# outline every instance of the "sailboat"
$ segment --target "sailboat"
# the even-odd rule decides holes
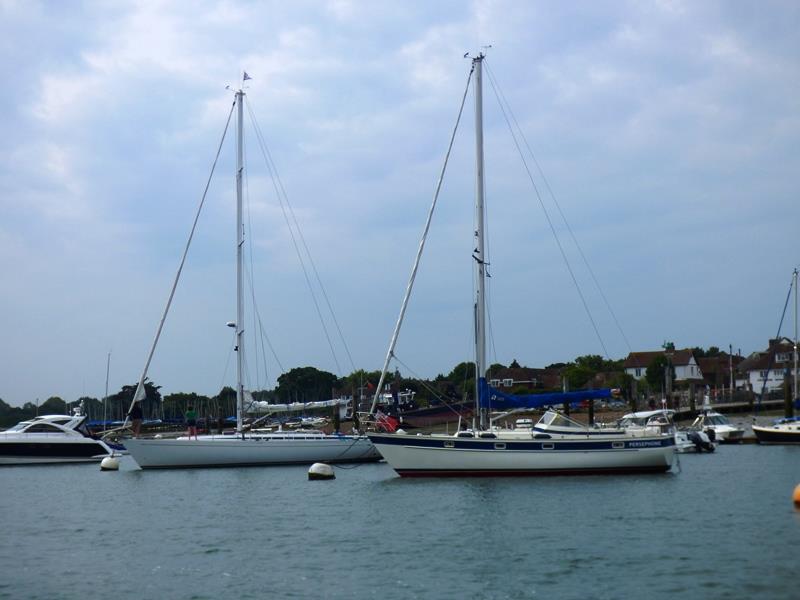
[[[506,410],[505,417],[515,411],[611,397],[613,390],[589,390],[541,395],[515,396],[490,387],[486,378],[486,310],[485,293],[486,263],[484,251],[484,208],[482,102],[482,66],[485,56],[481,53],[472,59],[470,78],[474,75],[476,150],[475,251],[472,257],[475,266],[477,287],[474,307],[476,373],[475,413],[480,419],[472,429],[459,431],[454,434],[410,435],[401,430],[391,433],[368,433],[369,437],[392,468],[402,477],[491,476],[530,476],[534,475],[665,472],[671,468],[676,448],[674,435],[646,429],[609,431],[584,425],[554,410],[547,410],[536,426],[511,429],[496,427],[490,417],[491,411]],[[383,382],[397,339],[431,220],[433,205],[430,210],[396,326],[392,335],[378,388]]]
[[[752,428],[759,444],[800,444],[800,420],[796,417],[786,417],[778,420],[767,426],[753,424]],[[795,300],[794,315],[795,326],[793,350],[793,400],[795,408],[800,398],[798,394],[798,270],[794,268],[792,279]],[[765,398],[766,378],[762,390],[762,398]]]
[[[268,431],[246,430],[244,424],[245,398],[251,396],[244,386],[243,375],[244,334],[243,261],[244,226],[242,204],[243,148],[243,108],[245,93],[241,88],[235,92],[234,106],[237,111],[237,158],[236,181],[237,219],[237,268],[237,321],[229,324],[236,332],[237,382],[236,386],[237,402],[236,429],[233,435],[206,435],[168,439],[131,438],[124,441],[125,447],[138,465],[144,469],[194,467],[260,466],[293,464],[366,462],[381,460],[375,447],[365,435],[326,434],[320,431]],[[131,405],[145,399],[146,395],[144,384],[148,369],[186,257],[187,244],[173,287]],[[241,83],[250,77],[246,73]]]

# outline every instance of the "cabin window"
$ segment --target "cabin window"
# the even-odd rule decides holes
[[[62,430],[50,424],[46,423],[37,423],[28,428],[25,432],[28,433],[61,433]]]
[[[623,449],[625,446],[624,442],[612,442],[612,448],[617,449]]]
[[[444,447],[447,448],[452,448],[455,446],[454,442],[450,441],[445,441],[444,443]]]
[[[495,443],[494,446],[495,449],[500,450],[505,450],[506,448],[506,444],[504,443]]]
[[[542,445],[542,449],[545,450],[553,450],[554,448],[554,444],[552,443],[543,443]]]

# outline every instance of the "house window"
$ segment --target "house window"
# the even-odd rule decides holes
[[[790,353],[777,353],[776,358],[776,362],[789,362],[790,360]]]
[[[764,371],[760,371],[760,379],[762,380],[766,380],[768,376],[769,371],[762,370]]]
[[[512,387],[513,385],[513,379],[503,379],[503,386],[506,387]]]
[[[500,380],[498,379],[491,379],[490,382],[490,386],[491,386],[496,388],[500,386]]]
[[[636,377],[641,377],[641,373],[642,369],[641,368],[637,368],[636,367],[635,372]]]

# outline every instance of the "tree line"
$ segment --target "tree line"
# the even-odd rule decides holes
[[[255,400],[274,403],[310,402],[344,396],[369,398],[374,394],[380,377],[380,371],[357,370],[341,378],[332,373],[309,366],[293,368],[279,376],[275,389],[252,391]],[[68,403],[58,396],[51,397],[39,405],[28,401],[21,407],[12,407],[0,399],[0,427],[6,427],[39,414],[63,414],[79,405],[90,420],[124,420],[137,386],[129,383],[107,398],[105,403],[100,399],[86,396]],[[583,355],[568,363],[553,363],[543,369],[558,373],[559,385],[548,388],[541,384],[519,384],[511,393],[533,393],[559,390],[564,383],[571,391],[593,386],[598,377],[602,377],[602,387],[617,387],[627,396],[632,378],[624,373],[623,360],[609,360],[597,355]],[[190,392],[177,392],[162,397],[159,386],[150,381],[145,382],[146,397],[142,406],[145,419],[181,420],[188,406],[193,406],[201,417],[227,417],[235,414],[236,391],[227,385],[212,397]],[[475,386],[475,362],[465,361],[457,364],[447,374],[441,373],[432,379],[421,379],[401,376],[398,372],[387,374],[386,383],[396,389],[413,391],[419,406],[473,399]],[[655,389],[663,379],[666,359],[659,355],[647,369],[646,379]],[[509,364],[495,363],[488,368],[487,378],[492,378],[507,369],[527,369],[515,360]],[[713,346],[707,350],[700,348],[693,349],[698,357],[718,355],[719,349]]]

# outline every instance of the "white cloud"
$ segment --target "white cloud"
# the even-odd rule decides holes
[[[795,193],[800,127],[796,109],[798,57],[792,7],[773,4],[745,17],[727,4],[678,2],[564,5],[517,2],[369,3],[341,1],[260,4],[208,0],[200,3],[142,2],[62,6],[1,2],[0,67],[7,81],[21,82],[22,91],[0,99],[4,162],[0,169],[0,261],[13,282],[0,307],[26,325],[9,330],[4,341],[30,357],[47,345],[52,373],[17,382],[25,362],[15,358],[0,367],[0,397],[16,403],[52,393],[78,396],[77,372],[96,360],[102,372],[107,346],[114,342],[116,368],[126,384],[140,367],[209,167],[233,96],[224,84],[235,86],[243,68],[252,75],[247,92],[325,281],[329,281],[359,367],[376,368],[382,358],[470,64],[462,55],[490,43],[489,62],[573,224],[613,281],[618,299],[631,315],[634,343],[649,345],[653,314],[668,315],[663,328],[691,337],[678,313],[701,283],[732,299],[724,308],[693,305],[707,329],[691,344],[723,344],[717,337],[741,331],[743,347],[756,348],[768,334],[764,318],[740,319],[759,312],[768,301],[737,293],[735,279],[707,267],[735,262],[742,272],[759,270],[766,282],[784,273],[769,244],[750,241],[789,236],[799,216]],[[495,328],[505,336],[500,358],[550,361],[596,350],[579,313],[565,315],[574,300],[536,206],[487,87],[487,157],[498,291]],[[469,325],[469,257],[472,181],[471,117],[466,117],[457,144],[423,268],[405,348],[423,348],[413,368],[426,375],[447,370],[470,352],[459,336]],[[232,134],[226,143],[178,304],[156,372],[170,391],[183,385],[212,394],[220,384],[214,350],[227,344],[214,324],[230,318]],[[258,270],[270,276],[272,325],[292,362],[332,365],[308,307],[288,234],[252,137],[248,139],[250,197],[255,249],[268,251]],[[668,291],[653,294],[673,272]]]

